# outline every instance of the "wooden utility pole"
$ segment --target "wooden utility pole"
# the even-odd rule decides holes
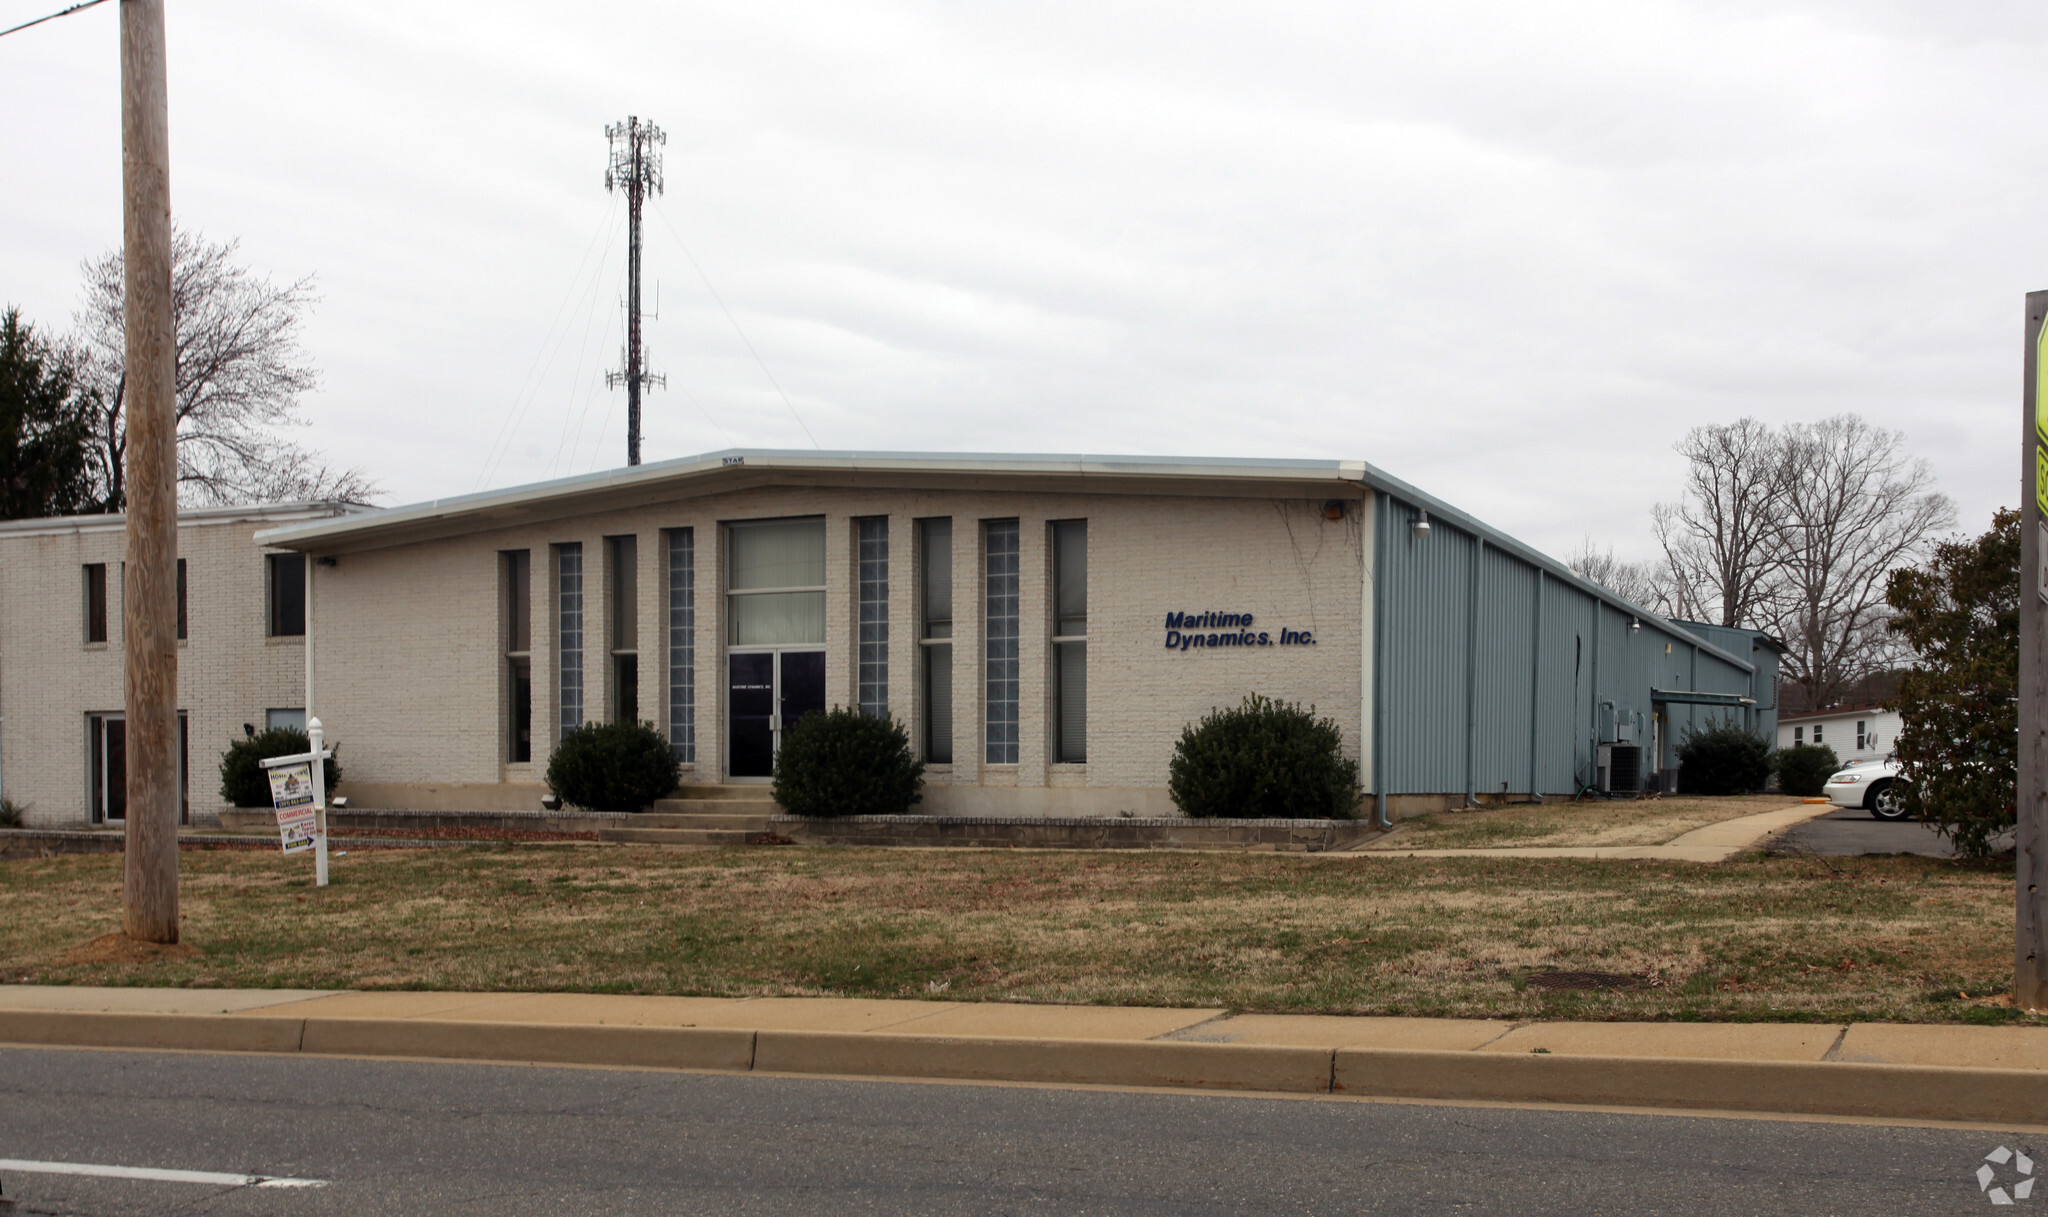
[[[2048,290],[2026,295],[2023,368],[2022,489],[2022,573],[2019,646],[2016,874],[2016,979],[2013,1001],[2022,1010],[2048,1010],[2048,789],[2048,662],[2048,554],[2042,551],[2048,536],[2048,394],[2042,394],[2042,377],[2048,374],[2048,359],[2043,359],[2044,316],[2048,316]]]
[[[123,605],[126,732],[126,809],[123,926],[128,937],[146,942],[175,943],[179,937],[177,830],[181,808],[179,735],[176,708],[176,543],[175,362],[164,0],[120,0],[124,217],[126,504],[126,553]]]

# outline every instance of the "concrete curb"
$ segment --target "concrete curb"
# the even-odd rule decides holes
[[[795,1074],[1146,1087],[1471,1102],[1510,1102],[2048,1126],[2048,1073],[2033,1070],[1855,1063],[1314,1047],[1177,1041],[916,1036],[900,1034],[439,1020],[0,1010],[0,1044],[412,1058]]]
[[[1323,1094],[1330,1090],[1332,1051],[1324,1048],[1174,1042],[925,1037],[844,1032],[759,1032],[753,1068],[763,1072],[1244,1090]]]
[[[2048,1125],[2048,1077],[2036,1071],[1804,1061],[1729,1061],[1677,1058],[1342,1049],[1336,1051],[1334,1091],[1363,1096],[1724,1110],[1768,1113]]]

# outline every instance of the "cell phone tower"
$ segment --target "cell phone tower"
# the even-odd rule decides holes
[[[641,336],[641,265],[643,200],[649,188],[659,195],[663,189],[660,148],[667,141],[664,133],[653,124],[631,116],[623,123],[606,126],[610,157],[605,179],[607,191],[622,190],[627,198],[629,231],[626,309],[627,319],[623,372],[607,372],[607,387],[615,388],[624,383],[628,396],[628,466],[641,464],[641,393],[643,386],[665,386],[665,376],[646,373]]]

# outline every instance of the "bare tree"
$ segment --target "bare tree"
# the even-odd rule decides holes
[[[1628,561],[1617,558],[1611,545],[1604,550],[1597,549],[1588,535],[1579,547],[1568,556],[1567,564],[1573,572],[1607,589],[1623,599],[1664,616],[1682,616],[1677,585],[1666,568],[1653,561]]]
[[[1697,426],[1674,446],[1689,461],[1684,494],[1679,502],[1656,506],[1652,523],[1667,558],[1677,615],[1721,625],[1757,627],[1768,614],[1778,570],[1782,507],[1788,487],[1784,437],[1757,419],[1744,418],[1734,423]]]
[[[1890,615],[1884,594],[1892,569],[1915,564],[1925,556],[1939,532],[1955,525],[1954,502],[1933,490],[1933,475],[1926,461],[1906,455],[1904,433],[1875,428],[1856,415],[1845,414],[1811,424],[1791,424],[1783,431],[1786,476],[1777,559],[1780,583],[1763,627],[1786,643],[1785,674],[1803,689],[1808,707],[1834,705],[1848,686],[1900,662],[1899,642],[1886,628]]]
[[[298,342],[304,312],[315,300],[311,276],[283,285],[255,276],[234,260],[239,242],[213,243],[194,233],[179,230],[173,244],[173,306],[176,335],[176,419],[180,498],[198,505],[321,499],[365,503],[380,493],[360,470],[337,470],[279,432],[305,425],[299,414],[299,397],[317,386],[318,376]],[[99,495],[106,510],[120,511],[124,503],[124,294],[122,254],[114,251],[84,263],[85,303],[76,318],[80,343],[87,355],[83,379],[96,401],[94,459]]]

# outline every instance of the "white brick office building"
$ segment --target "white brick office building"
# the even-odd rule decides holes
[[[180,535],[193,564],[193,639],[182,652],[181,701],[191,715],[194,812],[217,810],[217,755],[242,724],[310,707],[340,746],[352,807],[533,809],[553,741],[580,722],[649,720],[669,739],[691,783],[766,781],[781,726],[817,706],[853,705],[903,721],[928,767],[924,813],[1033,815],[1172,815],[1165,787],[1173,745],[1188,723],[1255,692],[1310,704],[1336,721],[1382,813],[1652,779],[1695,716],[1733,716],[1769,736],[1771,679],[1746,634],[1668,622],[1577,578],[1560,564],[1361,462],[761,452],[721,453],[386,510],[339,515],[316,507],[187,519]],[[120,706],[119,643],[84,643],[74,610],[94,562],[119,562],[119,521],[34,521],[0,531],[0,787],[47,823],[109,817],[91,732]]]

